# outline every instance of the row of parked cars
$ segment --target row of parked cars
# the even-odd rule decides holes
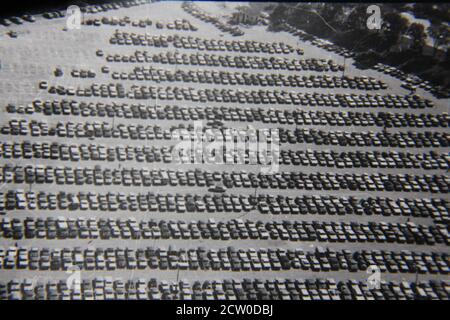
[[[77,78],[83,78],[81,79],[90,78],[94,78],[96,77],[96,73],[94,70],[90,69],[89,70],[83,69],[72,69],[71,74],[72,77]]]
[[[84,161],[88,160],[113,162],[118,161],[122,162],[127,161],[147,162],[148,163],[161,162],[170,163],[172,160],[172,150],[168,147],[159,147],[145,145],[136,147],[120,145],[112,146],[102,144],[76,145],[69,145],[65,146],[57,143],[23,141],[25,142],[6,142],[0,143],[0,158],[7,159],[46,159],[66,161]]]
[[[370,287],[366,281],[350,280],[336,282],[333,278],[321,279],[286,279],[280,278],[268,280],[252,279],[251,278],[195,281],[191,284],[188,280],[173,281],[149,279],[124,280],[120,278],[104,277],[96,277],[92,279],[85,279],[75,280],[73,285],[69,288],[66,280],[46,279],[32,279],[28,278],[23,280],[13,279],[7,282],[0,282],[0,299],[9,300],[122,300],[239,300],[449,300],[449,282],[432,280],[428,281],[407,282],[381,281],[379,288]]]
[[[59,121],[55,124],[51,125],[46,121],[40,121],[14,118],[0,128],[0,132],[4,135],[26,135],[37,136],[78,137],[88,137],[142,140],[168,140],[175,139],[192,140],[197,137],[200,141],[209,138],[219,141],[231,141],[234,135],[241,141],[248,141],[256,142],[265,138],[265,134],[269,135],[270,129],[262,129],[258,132],[250,127],[246,129],[236,129],[224,127],[222,121],[216,121],[210,122],[208,126],[196,128],[193,124],[186,125],[182,123],[165,128],[158,125],[127,124],[121,123],[113,126],[112,124],[106,121],[81,122],[63,121]],[[276,143],[280,141],[275,135],[280,134],[283,136],[282,142],[287,142],[291,138],[299,135],[297,131],[277,129],[273,128],[273,138]]]
[[[153,25],[158,29],[163,29],[165,28],[170,30],[185,31],[196,31],[199,29],[193,25],[189,20],[183,19],[177,19],[171,22],[163,23],[165,22],[157,21],[153,22],[151,19],[147,18],[148,19],[131,20],[131,18],[127,16],[121,18],[115,17],[101,17],[89,19],[85,19],[82,23],[85,25],[100,26],[105,25],[125,27],[136,27],[145,28],[149,27]]]
[[[95,83],[84,88],[80,87],[57,85],[49,85],[45,80],[39,84],[40,89],[49,91],[47,93],[60,95],[111,98],[123,98],[143,100],[150,99],[166,100],[170,101],[179,100],[184,100],[196,102],[211,102],[243,104],[272,104],[297,105],[315,107],[358,108],[406,108],[419,109],[433,107],[432,102],[416,95],[410,96],[370,94],[348,94],[302,93],[284,90],[268,90],[261,89],[257,90],[231,89],[198,89],[191,87],[165,86],[140,86],[136,84],[127,87],[122,83]]]
[[[106,270],[110,271],[124,269],[132,270],[136,269],[185,270],[260,271],[299,270],[318,272],[340,271],[355,272],[368,270],[369,266],[380,268],[380,272],[399,273],[439,274],[446,275],[450,273],[450,260],[448,254],[432,252],[426,253],[419,253],[410,251],[366,250],[357,251],[324,249],[324,248],[308,251],[300,249],[267,248],[240,248],[230,247],[215,249],[208,249],[204,247],[198,247],[187,249],[179,249],[171,245],[168,249],[163,247],[120,248],[116,247],[96,248],[54,248],[18,247],[0,248],[0,269],[9,269],[51,271],[75,269],[93,271]]]
[[[36,20],[34,16],[27,14],[25,14],[20,17],[16,16],[13,16],[8,18],[4,18],[0,19],[0,24],[1,24],[6,27],[8,27],[14,24],[17,25],[21,25],[28,22],[31,23],[35,22]]]
[[[132,161],[152,163],[156,162],[177,163],[192,163],[196,161],[208,163],[209,158],[204,155],[177,153],[172,146],[159,147],[146,145],[127,147],[122,145],[110,146],[103,144],[70,144],[54,142],[31,142],[27,140],[22,142],[0,142],[0,158],[7,159],[50,159],[64,161],[106,161],[110,162],[123,161]],[[321,151],[306,149],[308,150],[281,150],[277,152],[279,165],[285,165],[339,168],[380,168],[399,169],[448,170],[450,159],[447,154],[440,154],[433,151],[426,153],[414,153],[393,151],[389,152],[373,151],[345,151],[341,152],[325,150]],[[213,159],[218,159],[222,164],[231,159],[237,163],[259,165],[266,164],[267,158],[265,154],[253,151],[230,153],[225,149],[221,150],[217,149],[218,155]],[[221,151],[223,157],[219,158]]]
[[[337,88],[343,88],[365,90],[376,90],[387,89],[387,85],[383,82],[369,77],[354,77],[344,76],[342,77],[326,75],[312,75],[308,76],[292,75],[287,76],[280,74],[245,73],[199,69],[186,71],[181,69],[176,70],[148,67],[135,67],[132,72],[112,72],[111,77],[116,80],[130,80],[162,82],[166,81],[173,82],[231,85],[243,85],[285,87],[312,88],[332,89]]]
[[[199,8],[195,3],[191,2],[183,2],[181,6],[186,12],[199,19],[205,22],[210,23],[217,27],[221,31],[229,33],[234,36],[240,36],[246,34],[238,27],[230,24],[221,20],[221,18],[214,16]]]
[[[449,135],[443,132],[435,131],[431,131],[415,132],[411,131],[405,132],[395,132],[391,133],[384,130],[382,132],[368,131],[353,132],[339,131],[328,131],[312,129],[299,129],[291,130],[279,128],[278,129],[280,143],[289,143],[294,144],[309,143],[318,145],[349,146],[368,147],[366,146],[377,147],[408,148],[436,148],[449,146]]]
[[[105,56],[106,62],[143,63],[152,63],[176,65],[186,65],[206,67],[221,67],[233,69],[279,70],[302,71],[329,72],[335,72],[343,70],[343,66],[330,59],[316,58],[311,58],[299,59],[276,56],[267,57],[263,56],[243,55],[210,54],[202,53],[183,53],[176,51],[153,52],[147,51],[137,50],[129,54],[118,53],[112,54],[106,54],[100,50],[96,55]]]
[[[278,55],[279,54],[290,54],[292,53],[303,54],[303,50],[297,50],[292,46],[283,42],[261,42],[253,40],[234,40],[208,39],[190,36],[170,35],[153,35],[149,33],[142,34],[116,30],[109,40],[110,44],[118,45],[162,47],[164,48],[173,47],[179,49],[193,49],[201,51],[239,52],[240,53],[261,53]]]
[[[196,113],[197,119],[212,119],[228,121],[234,121],[251,122],[258,121],[266,123],[289,125],[318,125],[347,127],[370,126],[376,126],[386,128],[397,127],[395,128],[408,127],[427,128],[431,127],[435,128],[439,127],[446,128],[450,125],[450,116],[446,113],[439,114],[419,113],[421,114],[404,112],[400,113],[395,112],[374,112],[368,111],[364,112],[354,111],[336,111],[320,110],[308,111],[299,109],[295,110],[277,110],[273,108],[238,108],[216,107],[203,108],[202,112],[193,107],[165,107],[173,115],[171,119],[176,119],[175,112],[183,112],[190,115]]]
[[[78,167],[39,165],[19,165],[5,164],[0,167],[0,183],[24,183],[82,185],[93,185],[102,186],[106,185],[139,186],[178,186],[213,187],[217,185],[222,185],[228,188],[296,189],[301,190],[333,190],[403,192],[422,192],[447,194],[449,190],[450,178],[444,175],[434,174],[422,174],[348,173],[340,173],[322,172],[308,173],[296,171],[283,171],[275,174],[255,173],[244,171],[231,171],[223,172],[197,169],[193,170],[187,170],[147,169],[123,168],[117,169],[103,168],[98,165],[94,167]]]
[[[101,117],[152,120],[177,120],[190,121],[203,120],[211,122],[217,121],[254,122],[288,125],[304,125],[347,126],[375,126],[388,128],[395,127],[399,128],[404,127],[433,128],[438,127],[449,128],[450,118],[447,112],[441,114],[397,112],[380,112],[376,113],[369,111],[362,112],[354,111],[303,110],[299,108],[282,110],[271,108],[228,107],[224,106],[219,107],[205,106],[151,105],[119,103],[89,102],[65,99],[46,100],[36,99],[26,106],[6,105],[6,111],[10,113],[25,114],[39,113],[48,116],[58,115],[90,117]]]
[[[157,106],[148,106],[141,104],[118,104],[90,103],[64,99],[64,100],[45,101],[37,100],[26,106],[17,106],[10,104],[6,108],[9,113],[22,114],[29,114],[40,113],[47,116],[60,115],[90,117],[101,117],[134,119],[173,120],[192,121],[205,120],[207,126],[220,127],[224,125],[223,121],[258,122],[274,124],[293,125],[354,126],[376,126],[385,128],[398,127],[436,128],[438,127],[447,128],[450,120],[447,113],[435,115],[431,114],[389,113],[353,112],[286,110],[255,108],[201,107]],[[51,129],[45,121],[40,122],[14,119],[9,121],[9,126],[3,126],[3,134],[25,134],[34,128],[40,131],[42,135],[55,135],[56,131]],[[67,122],[68,135],[73,135],[73,122]],[[99,125],[114,130],[106,121]]]
[[[379,151],[345,151],[341,152],[333,151],[302,150],[298,151],[288,150],[280,150],[280,164],[287,165],[310,166],[315,166],[337,168],[389,168],[393,169],[406,168],[412,168],[428,170],[448,170],[450,163],[450,157],[446,154],[438,154],[432,151],[429,153],[414,153],[390,151],[383,152]],[[260,158],[258,163],[262,163]]]
[[[315,46],[323,49],[327,51],[335,53],[344,57],[349,58],[354,57],[354,52],[330,42],[330,41],[318,38],[299,29],[294,26],[290,25],[288,22],[284,22],[281,28],[282,30],[290,33],[296,37],[303,42],[310,43]]]
[[[384,73],[404,81],[404,87],[414,92],[417,88],[421,88],[433,94],[436,98],[447,99],[450,97],[450,90],[443,87],[434,85],[428,81],[422,79],[415,75],[408,74],[394,67],[390,66],[380,63],[379,63],[371,68]]]
[[[0,219],[0,234],[2,238],[14,240],[27,239],[99,239],[103,240],[116,239],[174,239],[220,241],[253,239],[262,241],[273,240],[309,242],[364,243],[409,244],[431,246],[438,244],[448,246],[450,242],[448,235],[448,226],[440,224],[433,225],[416,224],[412,222],[399,223],[377,222],[360,223],[356,222],[292,221],[288,220],[278,221],[272,220],[268,221],[235,219],[217,222],[213,219],[205,220],[192,220],[188,222],[181,220],[138,220],[132,217],[116,219],[110,218],[86,218],[82,217],[72,218],[60,217],[36,218],[36,216],[22,219],[8,217]]]
[[[151,130],[139,129],[144,127],[139,125],[133,126],[134,130],[128,131],[128,127],[122,124],[115,127],[109,124],[95,122],[85,128],[80,128],[77,133],[75,124],[60,125],[57,132],[56,128],[50,129],[46,122],[42,122],[38,125],[34,124],[32,134],[44,136],[52,136],[73,137],[80,136],[90,138],[98,137],[143,140],[177,140],[181,139],[193,141],[196,136],[201,141],[206,135],[211,138],[215,137],[215,141],[227,141],[234,136],[256,143],[259,139],[268,143],[297,144],[310,144],[330,146],[340,146],[410,148],[436,148],[449,146],[449,136],[444,132],[434,131],[412,132],[414,131],[389,133],[385,129],[381,132],[371,131],[352,132],[342,131],[326,131],[314,129],[293,129],[273,128],[272,131],[262,130],[257,135],[256,130],[251,131],[244,129],[233,131],[229,128],[209,126],[197,131],[191,124],[186,127],[182,124],[165,129],[154,125]],[[2,135],[26,135],[30,134],[30,128],[26,120],[13,120],[12,124],[2,127],[1,131]],[[237,157],[241,158],[247,156],[242,148],[236,151],[227,149],[227,156],[231,156],[230,161]],[[191,151],[199,152],[200,159],[204,156],[203,149]],[[130,148],[130,153],[135,149]],[[267,137],[263,138],[266,133]]]
[[[266,123],[287,125],[330,126],[337,126],[341,127],[352,125],[365,127],[372,126],[382,127],[384,138],[397,140],[398,144],[406,134],[400,135],[391,134],[386,130],[391,127],[422,128],[448,128],[448,114],[436,115],[422,115],[409,117],[408,114],[380,115],[375,119],[370,113],[347,113],[339,114],[335,112],[312,111],[306,112],[289,113],[287,117],[281,112],[277,113],[270,109],[255,118],[251,112],[231,112],[222,114],[212,113],[206,114],[201,112],[200,115],[193,112],[182,112],[178,109],[174,112],[168,111],[167,116],[164,110],[158,110],[154,109],[148,111],[130,113],[118,112],[120,118],[158,119],[160,120],[199,121],[214,119],[206,122],[201,132],[197,132],[192,124],[187,126],[183,123],[164,128],[158,125],[128,124],[120,123],[113,126],[109,121],[76,122],[68,121],[58,121],[52,126],[46,121],[42,121],[13,118],[0,128],[0,132],[5,135],[59,136],[60,137],[98,137],[142,140],[179,139],[178,135],[183,134],[183,139],[192,139],[196,134],[200,139],[202,134],[210,136],[216,140],[228,139],[227,135],[235,135],[242,140],[246,139],[257,142],[268,128],[257,131],[251,126],[241,129],[235,129],[226,127],[223,121],[244,121],[248,122],[259,121]],[[36,107],[32,108],[32,113],[38,113],[42,112],[46,115],[82,115],[86,117],[98,116],[92,111],[95,107],[103,117],[109,115],[115,119],[117,108],[108,112],[103,104],[97,109],[94,104],[83,103],[72,107],[66,105],[62,108],[45,108]],[[315,131],[306,132],[295,129],[270,128],[280,136],[280,141],[285,143],[293,139],[311,140],[304,136],[313,135]],[[407,131],[407,135],[416,136],[421,138],[421,134],[432,138],[432,131]],[[327,131],[326,135],[342,133],[348,136],[352,136],[351,132],[343,131]],[[355,136],[375,136],[375,131],[367,130],[361,135],[352,135]],[[445,143],[445,136],[438,132],[434,137]],[[9,105],[8,109],[13,112],[18,111],[16,107]]]
[[[433,198],[417,198],[413,199],[403,198],[369,197],[357,197],[351,196],[341,197],[324,195],[320,196],[312,196],[306,195],[294,197],[289,196],[261,194],[255,195],[217,194],[208,193],[204,194],[170,194],[149,192],[145,193],[129,193],[108,191],[108,193],[60,191],[56,192],[42,191],[37,192],[30,190],[13,189],[0,193],[0,211],[28,210],[113,211],[126,211],[194,213],[223,213],[258,212],[262,214],[285,215],[289,214],[298,215],[340,215],[397,216],[427,218],[431,218],[436,223],[449,223],[449,204],[445,199]]]

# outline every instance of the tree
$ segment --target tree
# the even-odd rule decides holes
[[[270,16],[270,21],[275,25],[280,24],[286,17],[286,15],[287,7],[283,5],[278,5],[273,11]]]
[[[409,23],[407,19],[397,12],[389,12],[384,15],[382,29],[384,32],[386,42],[390,45],[393,45],[398,42],[400,36],[404,34],[408,29]]]
[[[434,41],[434,49],[438,48],[440,46],[447,46],[450,42],[450,28],[447,24],[442,23],[437,25],[435,24],[430,24],[427,31],[430,36]]]
[[[336,22],[341,20],[344,12],[343,8],[343,4],[339,3],[327,3],[320,9],[320,14],[323,18],[325,20],[329,22]]]
[[[346,21],[348,28],[356,30],[362,30],[367,31],[367,14],[366,9],[367,11],[367,5],[356,5],[350,13]]]
[[[423,24],[417,23],[412,23],[409,28],[407,33],[412,37],[413,41],[413,48],[418,49],[418,50],[422,49],[425,44],[425,40],[427,36],[425,32],[425,28]]]

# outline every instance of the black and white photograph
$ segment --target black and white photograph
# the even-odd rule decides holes
[[[287,300],[299,309],[305,300],[350,300],[450,300],[450,178],[449,174],[450,154],[450,3],[442,2],[251,2],[237,1],[75,0],[71,1],[16,1],[13,7],[0,9],[0,300],[178,300],[166,311],[178,320],[190,315],[199,318],[245,316],[268,319],[281,312],[273,300]],[[188,300],[219,300],[225,303],[213,307]]]

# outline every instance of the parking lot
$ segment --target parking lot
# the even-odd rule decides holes
[[[426,83],[413,93],[385,69],[360,70],[354,66],[350,53],[346,59],[335,50],[306,41],[292,28],[274,33],[263,26],[230,26],[210,18],[221,11],[217,3],[197,3],[195,8],[180,2],[128,1],[131,7],[100,7],[85,16],[80,29],[66,30],[66,19],[54,13],[0,27],[0,299],[397,299],[449,299],[449,176],[449,99],[438,99]],[[189,141],[212,132],[222,141],[231,141],[226,132],[235,128],[242,148],[219,150],[213,161],[204,154],[187,154],[175,148],[182,138]],[[270,157],[245,148],[246,143],[258,141],[248,130],[277,130],[272,142],[279,144],[279,171],[264,174],[261,169]],[[371,266],[379,270],[381,283],[373,289],[368,282]],[[67,278],[75,271],[80,273],[75,286],[68,286]]]

